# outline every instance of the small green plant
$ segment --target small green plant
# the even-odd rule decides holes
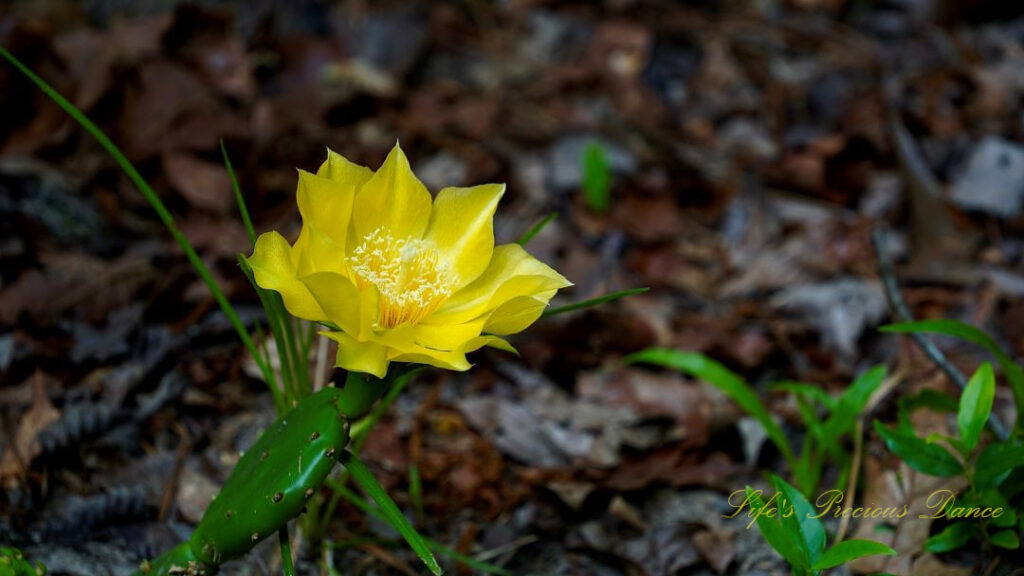
[[[40,563],[33,564],[25,558],[24,554],[19,549],[10,547],[0,547],[0,576],[45,576],[47,573],[47,568]]]
[[[774,389],[785,390],[794,394],[807,433],[798,452],[794,449],[781,427],[775,420],[754,389],[739,376],[719,363],[701,354],[658,348],[650,348],[627,357],[626,362],[650,364],[678,370],[710,383],[734,400],[740,407],[761,424],[769,440],[776,446],[791,469],[794,481],[804,495],[812,495],[817,489],[826,464],[831,461],[839,467],[837,486],[843,487],[850,472],[851,455],[842,442],[855,432],[858,417],[872,394],[881,385],[886,373],[884,366],[877,366],[862,374],[838,397],[831,396],[816,386],[795,382],[781,382],[773,385]]]
[[[762,492],[746,486],[746,504],[750,509],[749,515],[753,516],[762,535],[772,548],[788,562],[793,576],[815,576],[826,570],[859,558],[876,555],[897,555],[896,551],[888,546],[871,540],[853,539],[834,543],[831,547],[826,548],[826,531],[815,510],[801,492],[777,476],[772,474],[771,480],[776,493],[765,502]]]
[[[605,149],[598,142],[587,142],[583,152],[581,160],[582,167],[584,200],[588,208],[596,213],[603,213],[609,210],[611,203],[611,170]]]
[[[1017,439],[993,442],[982,450],[977,450],[994,401],[995,377],[991,364],[986,362],[981,365],[971,378],[956,405],[957,435],[932,434],[925,438],[918,437],[911,423],[910,414],[914,408],[925,407],[941,410],[949,408],[949,402],[938,400],[939,395],[932,395],[933,400],[920,403],[901,403],[897,427],[888,427],[876,420],[874,427],[889,449],[914,470],[937,477],[964,476],[968,483],[968,490],[959,496],[949,491],[935,492],[927,504],[934,519],[945,518],[951,521],[943,530],[926,541],[925,548],[934,553],[954,550],[977,538],[999,548],[1016,549],[1020,546],[1017,523],[1022,510],[1012,507],[1009,503],[1020,496],[1021,488],[1019,482],[1005,482],[1015,470],[1024,466],[1024,445]]]

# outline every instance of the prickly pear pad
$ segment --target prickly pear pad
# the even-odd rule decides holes
[[[349,443],[348,422],[338,407],[339,389],[326,388],[302,400],[297,407],[275,422],[241,458],[219,494],[206,511],[202,520],[190,539],[192,549],[203,563],[217,565],[249,550],[261,540],[275,533],[278,528],[303,512],[307,501],[318,489],[335,464],[337,455]]]

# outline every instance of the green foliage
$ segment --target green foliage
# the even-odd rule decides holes
[[[933,319],[906,323],[894,324],[881,327],[880,331],[899,333],[930,333],[941,334],[953,337],[982,346],[994,356],[1003,371],[1011,389],[1016,407],[1017,419],[1014,427],[1015,433],[1020,434],[1024,433],[1024,378],[1024,368],[1014,362],[1010,356],[1004,352],[997,342],[984,332],[970,325],[952,319]]]
[[[188,576],[212,576],[218,573],[220,567],[203,563],[192,550],[191,543],[187,541],[175,547],[153,560],[143,560],[136,575],[153,576],[161,576],[182,574]]]
[[[611,187],[611,172],[606,151],[598,142],[589,142],[584,149],[581,160],[582,166],[584,199],[588,208],[597,213],[607,212],[610,207],[611,201],[610,193]]]
[[[877,366],[861,375],[838,397],[834,398],[819,388],[809,384],[788,381],[776,383],[772,388],[795,394],[807,434],[798,456],[779,424],[775,421],[755,390],[740,377],[719,363],[701,354],[656,348],[650,348],[629,356],[624,361],[631,363],[645,363],[675,369],[710,383],[730,397],[746,412],[758,421],[764,429],[769,440],[777,447],[791,469],[795,482],[805,496],[813,494],[818,485],[828,456],[840,466],[840,481],[844,480],[848,472],[850,456],[842,444],[842,439],[854,433],[858,416],[866,405],[871,395],[881,384],[885,376],[885,367]],[[829,413],[824,419],[818,415],[823,410]]]
[[[777,493],[766,503],[759,492],[747,487],[747,501],[758,528],[767,541],[790,565],[794,576],[816,576],[821,571],[863,557],[875,555],[896,555],[896,551],[883,544],[867,540],[850,540],[837,543],[826,550],[826,536],[823,524],[816,516],[815,510],[799,491],[774,474],[771,481]]]
[[[1000,486],[1015,470],[1024,466],[1024,451],[1019,440],[994,441],[979,452],[978,446],[993,405],[995,378],[992,366],[986,362],[981,365],[971,377],[956,406],[958,437],[935,434],[923,439],[916,435],[910,421],[910,411],[920,407],[936,408],[942,411],[953,411],[942,396],[932,396],[933,402],[900,402],[900,424],[894,429],[875,421],[875,428],[890,450],[915,470],[933,476],[946,477],[965,476],[969,487],[966,493],[951,499],[935,512],[935,517],[946,517],[954,520],[940,532],[930,537],[925,544],[926,550],[934,553],[947,552],[963,546],[978,536],[993,546],[1012,549],[1019,547],[1019,539],[1014,531],[995,529],[1015,525],[1021,509],[1011,507],[1009,494],[1000,491]],[[1001,510],[997,516],[960,516],[957,511],[972,510]]]
[[[11,547],[0,547],[0,576],[43,576],[47,574],[46,567],[39,563],[33,564],[25,558],[24,554],[19,549]]]

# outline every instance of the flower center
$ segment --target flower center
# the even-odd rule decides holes
[[[396,238],[381,227],[364,237],[362,242],[348,259],[357,287],[361,289],[369,285],[375,286],[380,294],[379,313],[379,326],[391,329],[405,322],[416,323],[437,309],[451,295],[454,276],[448,263],[442,260],[438,251],[431,243],[420,239]]]

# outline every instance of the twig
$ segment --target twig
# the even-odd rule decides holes
[[[872,240],[876,255],[879,273],[883,283],[887,299],[894,315],[902,322],[908,323],[916,321],[913,316],[900,293],[892,262],[886,247],[885,231],[877,227],[872,234]],[[909,335],[918,346],[958,387],[962,391],[967,387],[967,379],[956,367],[952,365],[939,348],[922,333],[910,333]],[[992,412],[988,420],[988,428],[1001,440],[1006,440],[1009,436],[1008,430],[996,413]]]

